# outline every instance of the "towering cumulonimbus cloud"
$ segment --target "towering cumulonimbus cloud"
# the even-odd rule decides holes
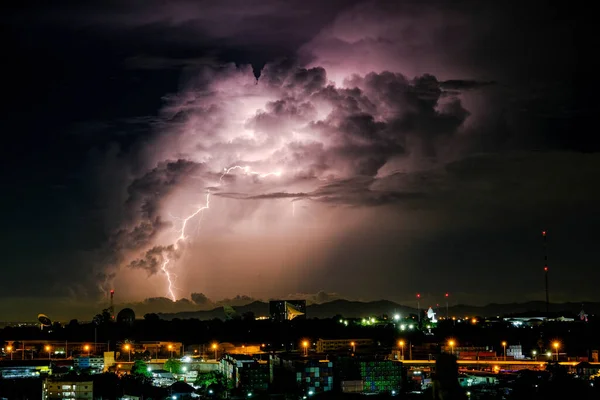
[[[197,83],[171,98],[162,113],[162,127],[146,156],[155,160],[155,167],[129,184],[127,205],[132,216],[113,238],[114,248],[121,253],[119,266],[144,271],[151,275],[170,270],[182,271],[190,261],[179,260],[186,242],[194,241],[192,231],[207,223],[216,232],[225,227],[230,230],[253,219],[262,205],[281,200],[290,203],[308,201],[324,205],[373,206],[413,201],[424,195],[408,188],[398,187],[390,176],[400,171],[415,168],[415,159],[426,160],[431,165],[444,161],[445,153],[438,150],[452,140],[460,141],[459,132],[469,113],[460,103],[460,85],[451,85],[452,91],[444,90],[444,84],[431,75],[424,75],[411,79],[401,74],[387,71],[362,75],[350,74],[341,85],[329,81],[324,67],[305,68],[286,60],[266,65],[257,81],[250,67],[227,66],[219,70],[208,70]],[[208,195],[216,203],[220,201],[253,202],[252,206],[236,211],[211,210],[208,206]]]

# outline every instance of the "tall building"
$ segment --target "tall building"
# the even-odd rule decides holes
[[[269,312],[272,320],[280,322],[287,320],[300,319],[306,319],[306,300],[275,300],[269,302]]]
[[[71,379],[64,380],[60,379],[47,378],[43,384],[43,389],[42,400],[61,400],[65,399],[82,400],[93,400],[93,382],[89,380],[76,381]]]

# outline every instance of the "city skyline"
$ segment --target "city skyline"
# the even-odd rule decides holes
[[[3,158],[8,174],[2,206],[8,213],[1,226],[5,245],[0,295],[2,313],[37,313],[53,307],[67,310],[98,309],[113,288],[123,304],[158,298],[179,300],[197,293],[214,300],[244,296],[261,299],[323,295],[354,300],[390,300],[407,304],[416,293],[452,293],[455,302],[474,305],[545,300],[544,255],[548,254],[550,302],[598,301],[595,286],[600,274],[594,263],[597,192],[594,183],[600,171],[599,141],[585,128],[591,124],[593,91],[579,79],[588,67],[578,49],[586,37],[575,16],[544,3],[516,7],[510,2],[486,5],[466,0],[455,4],[337,0],[329,2],[293,1],[285,6],[276,1],[179,2],[151,2],[143,6],[112,4],[93,9],[61,1],[46,9],[15,8],[8,16],[12,106],[2,124],[9,135]],[[548,247],[544,249],[541,231],[547,231]]]

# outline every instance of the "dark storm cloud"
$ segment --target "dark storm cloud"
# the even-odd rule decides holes
[[[157,273],[167,259],[175,261],[179,254],[179,253],[173,244],[168,246],[155,246],[145,252],[142,258],[133,260],[127,267],[144,270],[150,276]]]
[[[95,5],[79,2],[54,2],[41,11],[19,5],[16,19],[10,12],[1,17],[9,23],[8,41],[24,50],[6,58],[10,72],[23,79],[11,79],[15,121],[2,131],[12,132],[4,159],[11,174],[5,209],[16,210],[8,216],[7,270],[2,293],[13,293],[27,274],[43,277],[27,288],[33,293],[65,293],[64,282],[55,277],[88,275],[82,265],[91,265],[89,254],[70,260],[74,250],[99,247],[108,235],[111,256],[101,260],[109,269],[72,285],[78,295],[97,277],[100,281],[114,279],[116,268],[128,265],[121,253],[133,251],[144,269],[154,272],[161,253],[148,253],[159,238],[172,224],[161,208],[171,192],[186,184],[186,176],[201,174],[210,181],[210,192],[242,199],[309,199],[330,204],[387,205],[437,211],[436,224],[429,234],[434,237],[450,225],[465,254],[473,231],[498,220],[515,230],[536,229],[544,221],[575,215],[572,231],[594,214],[596,159],[575,154],[542,153],[547,150],[598,151],[597,135],[589,134],[597,95],[586,77],[594,76],[585,39],[587,29],[567,8],[549,7],[550,2],[325,1],[234,1],[111,2]],[[256,87],[268,86],[275,91],[267,103],[255,105],[256,97],[244,96],[244,80],[231,79],[226,87],[215,85],[238,73],[227,62],[240,66],[250,62],[258,72],[267,63]],[[230,174],[217,186],[222,168],[246,161],[260,173],[282,164],[290,174],[273,183],[257,176]],[[110,146],[120,149],[116,165],[100,165],[97,183],[83,167],[91,145],[100,153]],[[223,108],[233,98],[234,108],[255,107],[245,124],[219,137],[219,128],[239,115]],[[113,122],[125,118],[148,118],[155,129],[129,129]],[[202,84],[172,96],[179,80],[196,80]],[[425,248],[415,267],[427,266],[432,252]],[[208,160],[210,173],[193,166],[200,160]],[[461,257],[447,258],[447,264],[462,265]],[[511,149],[524,151],[518,158],[506,155]],[[202,91],[209,82],[215,84],[210,95]],[[101,187],[92,195],[80,187]],[[356,254],[350,254],[348,270],[356,263]],[[73,139],[73,125],[84,132]],[[362,237],[353,248],[363,252]],[[349,78],[350,86],[341,88],[342,78]],[[150,117],[163,105],[167,104],[158,117]],[[481,151],[494,154],[466,157]],[[400,288],[390,287],[386,293],[397,293]],[[272,62],[287,55],[288,62]],[[126,191],[127,203],[118,191]]]
[[[483,88],[487,86],[494,85],[498,82],[490,81],[463,80],[457,80],[448,80],[440,82],[440,88],[447,90],[469,90]]]
[[[172,226],[172,222],[164,221],[159,213],[161,201],[174,189],[202,169],[202,165],[189,161],[181,160],[160,162],[157,166],[139,178],[132,181],[127,190],[128,196],[125,205],[133,219],[126,227],[120,229],[114,234],[112,241],[118,249],[139,249],[151,243],[158,233]]]
[[[193,302],[201,306],[205,305],[210,303],[210,299],[208,299],[208,297],[202,293],[191,293],[190,297],[192,301]]]
[[[228,193],[226,192],[214,194],[217,196],[241,200],[264,200],[287,199],[299,200],[304,199],[336,205],[365,206],[377,206],[398,203],[405,203],[422,199],[427,195],[425,193],[413,192],[404,192],[395,190],[373,189],[372,187],[376,180],[372,178],[356,178],[323,185],[314,191],[305,193],[291,193],[281,192],[267,193],[256,195],[247,195],[240,193]]]
[[[181,159],[176,161],[169,161],[163,162],[140,178],[133,181],[128,189],[129,197],[127,201],[127,206],[141,213],[144,218],[150,219],[156,216],[162,199],[171,190],[179,185],[187,178],[197,172],[200,168],[199,164],[186,160]]]

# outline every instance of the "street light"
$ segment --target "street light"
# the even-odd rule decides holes
[[[131,345],[129,344],[125,344],[124,347],[125,350],[128,351],[128,360],[130,363],[131,359]]]
[[[506,361],[506,347],[507,343],[508,342],[504,341],[501,343],[504,349],[504,361]]]
[[[13,358],[13,351],[12,353],[13,347],[9,345],[9,347],[8,345],[6,349],[8,349],[6,350],[10,353],[11,361]]]
[[[307,340],[305,340],[302,342],[302,346],[304,350],[304,355],[307,356],[308,354],[308,346],[309,344]]]
[[[50,345],[46,345],[45,347],[45,351],[48,353],[49,361],[51,358],[51,347]]]
[[[216,361],[217,359],[217,353],[218,347],[216,343],[213,343],[212,346],[213,351],[214,349],[215,359]]]
[[[534,360],[538,361],[537,360],[537,352],[536,350],[532,350],[532,353]]]
[[[353,340],[351,343],[350,341],[350,344],[352,348],[352,352],[355,353],[355,348],[356,344]]]
[[[89,358],[90,356],[90,346],[86,344],[85,346],[84,344],[84,350],[87,351],[88,355]]]
[[[404,350],[403,350],[405,342],[402,340],[401,339],[398,343],[398,344],[401,349],[401,359],[404,360]]]
[[[167,346],[169,351],[170,351],[170,358],[173,358],[173,346],[170,344]]]
[[[454,340],[449,340],[449,342],[448,343],[451,349],[451,354],[454,354],[454,350],[455,342]]]
[[[556,361],[558,361],[559,357],[558,348],[559,350],[560,344],[558,341],[554,341],[552,345],[554,347],[556,355]]]

